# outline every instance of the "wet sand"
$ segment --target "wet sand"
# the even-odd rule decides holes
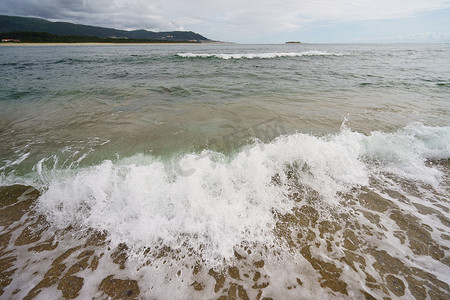
[[[281,243],[286,243],[296,261],[286,261],[286,256],[277,262],[277,252],[272,256],[275,261],[267,261],[269,249],[264,250],[256,245],[242,245],[234,250],[235,261],[211,269],[199,256],[195,265],[185,265],[174,250],[163,246],[145,250],[146,261],[139,261],[129,256],[130,250],[127,245],[121,244],[115,247],[108,244],[107,234],[92,231],[80,233],[70,226],[63,231],[55,232],[44,216],[36,214],[32,207],[40,193],[32,187],[18,185],[0,188],[0,295],[9,299],[32,299],[39,295],[51,295],[68,299],[88,297],[94,299],[145,299],[148,291],[157,288],[139,271],[146,268],[159,267],[169,263],[174,272],[167,275],[166,280],[176,280],[182,275],[190,281],[180,281],[188,290],[187,298],[228,299],[277,299],[277,290],[271,289],[271,285],[276,285],[277,278],[271,278],[270,268],[277,264],[281,267],[291,266],[293,270],[285,269],[290,284],[284,284],[285,290],[301,299],[306,299],[305,295],[315,295],[319,292],[310,284],[313,280],[330,298],[389,299],[412,296],[417,299],[448,299],[450,292],[449,284],[423,268],[409,265],[409,257],[396,257],[384,250],[377,249],[370,241],[388,233],[380,219],[380,214],[385,214],[398,225],[399,230],[393,234],[404,244],[409,242],[409,247],[417,256],[428,256],[450,267],[450,258],[444,254],[450,249],[437,243],[430,234],[432,229],[421,223],[420,219],[402,210],[393,202],[364,187],[357,199],[348,196],[348,204],[359,208],[353,212],[359,217],[349,214],[342,214],[326,219],[317,207],[314,192],[296,188],[289,197],[291,201],[302,203],[290,213],[276,216],[279,220],[275,229]],[[416,206],[422,215],[435,214],[442,222],[442,238],[450,240],[448,233],[450,221],[437,209],[418,204]],[[402,202],[410,201],[394,191],[384,191]],[[361,277],[351,278],[342,275],[350,269]],[[323,257],[319,250],[325,248],[327,255]]]

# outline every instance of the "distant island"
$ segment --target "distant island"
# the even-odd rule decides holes
[[[138,30],[130,31],[62,22],[53,22],[39,18],[21,17],[0,15],[0,40],[4,43],[17,43],[21,42],[30,43],[181,43],[202,43],[215,42],[199,34],[191,31],[182,31],[156,32],[144,30]]]
[[[285,44],[301,44],[301,42],[299,41],[289,41],[285,42]]]

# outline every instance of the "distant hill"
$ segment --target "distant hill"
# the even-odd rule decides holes
[[[89,36],[101,38],[128,39],[139,39],[177,41],[210,41],[209,39],[199,34],[189,31],[151,32],[153,31],[142,30],[128,31],[124,30],[76,24],[64,22],[53,22],[43,19],[37,18],[10,16],[0,15],[0,33],[23,32],[42,32],[60,36]]]
[[[101,38],[93,36],[85,36],[55,35],[43,32],[11,32],[7,33],[0,33],[0,38],[3,44],[4,42],[15,43],[57,43],[112,43],[116,44],[119,43],[150,43],[201,43],[201,41],[168,40],[164,39],[159,40],[155,39],[141,39],[119,38]]]

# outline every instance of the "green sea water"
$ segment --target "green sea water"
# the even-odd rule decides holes
[[[1,47],[0,101],[1,105],[0,117],[2,161],[0,165],[3,174],[15,171],[22,175],[28,172],[37,161],[57,153],[62,157],[58,163],[67,166],[75,162],[90,165],[118,156],[126,157],[141,153],[168,156],[181,152],[200,151],[208,147],[221,152],[232,151],[257,138],[267,142],[279,135],[297,132],[320,134],[336,133],[345,119],[348,126],[365,134],[373,130],[392,131],[413,122],[436,126],[447,126],[449,117],[449,46],[445,44],[430,45],[161,45]],[[257,133],[253,127],[276,120],[283,127],[267,134]],[[14,161],[28,153],[27,159],[12,168],[7,167],[5,161]],[[85,154],[85,159],[77,162]]]

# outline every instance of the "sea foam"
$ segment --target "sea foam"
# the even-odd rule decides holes
[[[56,228],[63,229],[70,225],[80,230],[93,229],[107,232],[112,245],[123,243],[136,250],[161,244],[184,253],[184,249],[194,249],[206,261],[213,265],[232,258],[234,246],[244,243],[274,246],[274,230],[277,220],[276,215],[290,212],[296,203],[288,198],[293,177],[296,185],[317,192],[322,205],[337,206],[341,200],[338,195],[357,187],[367,186],[371,177],[377,174],[388,174],[403,178],[421,181],[439,188],[442,173],[438,168],[426,163],[427,159],[446,159],[450,157],[450,127],[432,127],[417,123],[413,123],[393,133],[372,132],[369,136],[344,127],[336,134],[320,137],[300,133],[278,137],[270,143],[255,143],[245,147],[230,157],[208,150],[183,155],[171,161],[167,161],[150,156],[138,155],[114,162],[107,160],[95,166],[68,170],[42,170],[42,177],[47,179],[36,207]],[[180,172],[176,169],[190,172]]]

